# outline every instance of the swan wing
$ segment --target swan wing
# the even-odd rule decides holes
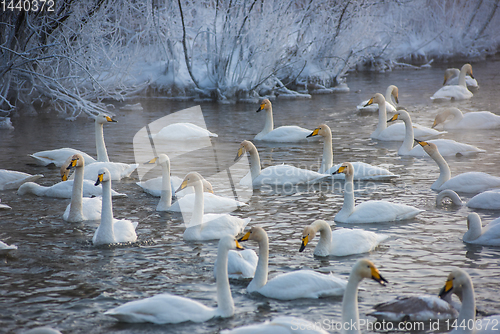
[[[308,135],[312,133],[312,131],[301,127],[291,125],[293,126],[282,126],[275,129],[265,135],[258,138],[253,138],[259,140],[270,142],[279,142],[283,143],[290,142],[298,142],[303,141],[318,140],[318,138],[316,137],[307,138]]]
[[[474,95],[467,88],[459,85],[451,85],[447,86],[442,86],[431,98],[431,100],[460,100],[469,99]]]
[[[319,178],[323,178],[325,176],[317,172],[312,171],[298,168],[293,166],[287,165],[280,165],[276,166],[271,166],[266,168],[261,171],[260,175],[253,180],[253,186],[259,186],[266,185],[281,186],[306,183],[311,182]]]
[[[44,176],[40,174],[33,175],[21,172],[15,171],[10,170],[0,169],[0,190],[18,189],[20,185],[26,182],[32,182]]]
[[[371,165],[366,163],[360,162],[351,162],[354,171],[353,178],[355,180],[388,180],[400,177],[398,175],[394,174],[387,169]],[[331,174],[339,169],[342,164],[337,164],[329,169],[325,174]],[[332,176],[336,179],[345,179],[345,174],[340,173]]]
[[[61,167],[66,161],[69,157],[75,154],[81,154],[84,158],[86,167],[87,166],[97,161],[95,159],[84,152],[71,148],[63,148],[59,149],[42,151],[34,153],[30,156],[35,159],[37,164],[42,166],[46,166],[53,163],[56,167]]]
[[[107,168],[111,175],[111,179],[116,181],[130,176],[133,171],[138,167],[138,164],[128,164],[116,162],[97,162],[85,167],[84,174],[84,178],[88,180],[93,180],[94,182],[97,178],[99,170],[103,168]]]
[[[244,219],[227,214],[205,214],[203,217],[203,223],[200,225],[191,226],[186,228],[183,235],[185,240],[197,240],[201,241],[210,240],[218,240],[222,236],[229,234],[235,236],[243,232],[246,225],[250,222],[251,218],[246,218]]]
[[[364,202],[356,206],[353,213],[347,218],[347,223],[370,223],[387,222],[404,220],[413,218],[420,213],[424,211],[411,206],[383,201],[372,201]]]
[[[84,197],[82,200],[82,211],[83,215],[82,220],[101,220],[102,201],[102,197]],[[69,203],[65,210],[63,214],[63,220],[68,221],[69,217],[70,207],[71,209],[71,203]]]
[[[253,278],[256,268],[258,260],[258,257],[254,250],[248,249],[240,251],[230,250],[228,254],[228,272],[229,278],[237,279],[240,278]],[[216,279],[216,271],[217,259],[214,264],[214,276]]]
[[[357,229],[350,229],[345,228],[332,231],[332,247],[329,255],[340,256],[344,256],[369,252],[375,249],[382,241],[386,240],[390,236],[383,234],[378,234],[374,232]]]
[[[441,190],[446,189],[450,189],[458,192],[473,193],[477,193],[491,189],[500,187],[500,177],[496,177],[482,172],[466,172],[453,177],[441,185],[439,189]]]
[[[138,224],[137,222],[132,222],[128,220],[118,220],[114,219],[113,226],[115,237],[116,242],[119,243],[134,242],[137,240],[137,236],[135,230]]]
[[[466,205],[471,208],[481,209],[500,210],[500,190],[489,190],[491,191],[486,191],[476,195],[468,201]]]

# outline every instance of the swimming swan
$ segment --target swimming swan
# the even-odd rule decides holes
[[[443,85],[458,85],[459,82],[460,70],[456,68],[449,68],[445,70],[444,80]],[[468,75],[467,74],[465,78],[466,80],[466,87],[474,89],[478,89],[479,87],[477,80],[473,78]]]
[[[466,204],[466,206],[471,208],[478,209],[496,210],[500,210],[500,189],[495,190],[485,191],[476,195],[469,200]],[[436,197],[436,205],[439,206],[443,204],[446,199],[449,199],[453,205],[460,206],[464,204],[460,197],[457,193],[450,189],[446,189],[441,191]]]
[[[406,135],[405,125],[401,123],[397,123],[389,126],[387,126],[387,115],[384,104],[386,99],[381,94],[377,93],[369,100],[367,104],[370,105],[374,103],[382,106],[379,110],[379,118],[377,127],[370,137],[374,139],[386,141],[403,141]],[[413,124],[412,127],[416,136],[422,139],[429,139],[445,133],[426,127],[417,124]]]
[[[458,326],[449,333],[462,333],[467,334],[478,333],[498,333],[498,324],[500,320],[500,316],[499,315],[482,318],[480,323],[476,323],[476,313],[474,287],[470,276],[463,270],[459,268],[455,268],[450,273],[445,284],[440,293],[440,297],[443,297],[450,293],[456,293],[456,288],[459,288],[462,294],[462,304],[456,323]],[[476,324],[481,325],[483,326],[475,326]],[[460,324],[466,324],[463,326]],[[491,324],[488,326],[485,324]]]
[[[238,217],[227,214],[204,214],[204,194],[202,186],[203,177],[198,172],[190,172],[185,177],[177,192],[189,186],[193,186],[195,190],[195,197],[193,205],[193,213],[189,223],[186,222],[186,229],[183,235],[184,239],[191,241],[196,240],[198,241],[213,240],[220,238],[220,236],[229,234],[235,236],[242,232],[245,226],[250,222],[251,218],[247,218],[243,219]]]
[[[259,248],[258,262],[254,277],[247,287],[247,292],[252,293],[256,292],[269,298],[284,300],[290,300],[302,298],[317,298],[327,296],[339,296],[343,295],[347,282],[343,279],[336,277],[331,274],[323,274],[310,270],[299,270],[277,275],[268,281],[268,266],[269,242],[267,234],[263,228],[254,225],[239,241],[252,240],[258,242]]]
[[[232,279],[236,279],[253,278],[254,276],[258,261],[258,257],[254,250],[250,249],[245,249],[236,251],[231,249],[228,254],[228,276]],[[216,259],[214,269],[214,278],[216,278],[217,272]]]
[[[33,181],[44,176],[40,174],[33,175],[21,172],[10,170],[0,169],[0,190],[18,189],[23,183]]]
[[[422,147],[417,145],[413,148],[414,140],[414,133],[410,116],[405,110],[400,110],[387,122],[391,122],[399,119],[404,121],[405,129],[405,137],[403,142],[398,151],[398,155],[408,155],[418,157],[423,157],[427,156]],[[471,145],[461,143],[448,139],[433,139],[426,142],[433,143],[438,147],[440,152],[443,156],[470,155],[486,151]]]
[[[332,132],[329,126],[325,124],[322,124],[313,131],[308,137],[317,136],[317,135],[322,136],[324,140],[322,160],[319,173],[326,174],[331,174],[337,170],[341,164],[333,166]],[[399,177],[386,169],[374,166],[361,162],[354,162],[352,163],[354,170],[354,179],[359,180],[388,180]],[[344,179],[346,177],[342,174],[334,174],[334,178]]]
[[[323,174],[303,169],[288,165],[283,165],[271,166],[261,170],[259,154],[256,148],[252,142],[245,140],[241,142],[241,143],[234,161],[240,159],[247,151],[250,155],[250,173],[253,187],[260,187],[264,185],[283,186],[283,185],[298,184],[313,182],[318,179],[324,178]]]
[[[128,220],[120,220],[114,219],[113,214],[111,191],[111,177],[109,172],[106,168],[102,168],[98,173],[98,176],[95,185],[102,184],[102,202],[101,219],[100,224],[95,232],[92,240],[94,245],[99,245],[120,243],[133,242],[137,241],[137,236],[135,230],[138,224],[137,222],[132,222]]]
[[[269,99],[264,99],[261,104],[257,112],[264,110],[266,111],[266,120],[265,125],[263,130],[254,137],[254,140],[258,140],[270,142],[279,142],[283,143],[288,142],[294,142],[307,141],[306,136],[312,131],[298,126],[282,126],[274,129],[273,116],[272,109],[272,105]]]
[[[75,154],[81,154],[84,158],[87,165],[89,165],[97,161],[105,162],[109,162],[103,134],[103,124],[110,122],[118,122],[105,114],[100,114],[96,116],[92,116],[95,121],[95,135],[97,156],[97,160],[90,156],[84,152],[70,148],[64,148],[37,152],[29,156],[34,158],[39,165],[46,166],[52,163],[59,167],[61,167],[66,161],[69,156],[73,156]]]
[[[447,130],[462,129],[468,130],[481,129],[494,129],[500,127],[500,116],[494,114],[488,111],[482,111],[470,112],[463,114],[457,107],[451,107],[440,112],[435,118],[432,128],[442,124],[443,128]],[[449,116],[453,116],[452,120],[446,121]]]
[[[73,183],[71,201],[68,205],[63,215],[63,220],[70,222],[79,222],[87,220],[97,220],[101,219],[102,201],[100,197],[83,197],[83,186],[84,178],[83,178],[85,163],[83,156],[79,154],[73,155],[69,164],[67,167],[60,167],[66,169],[75,168],[75,176]]]
[[[451,177],[451,171],[446,161],[440,153],[439,147],[432,142],[416,141],[423,149],[436,163],[439,167],[440,173],[439,178],[431,185],[431,189],[438,190],[450,189],[457,192],[472,193],[477,193],[494,188],[500,188],[500,177],[496,177],[482,172],[468,172],[460,174],[454,177]]]
[[[430,99],[433,100],[463,100],[472,98],[473,93],[468,90],[466,84],[466,77],[467,73],[473,79],[472,67],[470,64],[466,64],[461,67],[457,85],[450,85],[441,87]]]
[[[1,241],[0,242],[0,254],[4,254],[10,251],[18,249],[19,248],[15,245],[9,245]]]
[[[27,182],[21,185],[16,193],[20,196],[30,194],[43,197],[66,198],[71,198],[73,190],[73,184],[74,180],[68,180],[59,182],[51,186],[42,186],[33,182]],[[83,196],[85,197],[102,196],[102,186],[96,187],[94,186],[95,182],[88,180],[84,180],[83,185]],[[127,197],[126,194],[115,192],[117,191],[112,190],[111,192],[113,197]]]
[[[424,211],[411,206],[378,200],[373,200],[364,202],[356,206],[354,201],[353,180],[353,168],[351,163],[345,162],[335,173],[344,173],[346,176],[344,194],[344,202],[341,210],[336,215],[334,218],[335,222],[344,223],[372,223],[398,221],[402,220],[411,219],[420,213]]]
[[[393,85],[390,85],[386,90],[385,96],[385,100],[386,112],[395,112],[396,110],[396,106],[393,102],[392,100],[392,96],[393,96],[396,103],[399,103],[398,96],[398,90],[397,86]],[[367,111],[374,112],[378,111],[379,108],[377,103],[372,104],[368,104],[369,100],[365,100],[357,106],[357,109],[361,111]]]
[[[384,234],[380,234],[360,229],[349,229],[345,228],[332,231],[330,226],[325,220],[316,220],[310,225],[305,227],[302,234],[302,243],[299,252],[302,252],[308,244],[314,238],[318,231],[320,232],[320,239],[314,251],[314,255],[319,256],[345,256],[369,252],[375,249],[382,241],[386,240],[389,236]]]
[[[349,326],[349,324],[359,324],[358,297],[358,287],[361,281],[365,278],[370,278],[385,286],[388,281],[380,275],[380,273],[373,263],[366,259],[361,259],[356,262],[351,271],[342,301],[342,324],[348,324],[347,326],[342,328],[342,333],[360,333],[359,326]]]
[[[266,321],[263,323],[244,326],[228,330],[221,331],[220,334],[292,334],[297,334],[301,333],[306,334],[327,334],[329,333],[316,324],[301,318],[288,316],[279,316],[270,321]],[[307,329],[304,331],[299,329]]]
[[[482,228],[481,217],[476,213],[470,213],[467,218],[467,226],[468,230],[463,237],[463,241],[467,243],[488,246],[500,246],[500,218],[495,219],[488,224]]]
[[[0,210],[8,210],[12,209],[11,207],[5,204],[4,203],[0,203]],[[1,202],[1,198],[0,201]]]
[[[174,123],[164,127],[157,133],[152,135],[152,139],[153,138],[157,140],[176,141],[196,140],[205,139],[212,137],[216,138],[219,135],[213,133],[208,130],[191,123],[181,123]]]
[[[215,317],[220,317],[225,318],[233,316],[234,312],[234,304],[231,293],[229,282],[227,269],[228,261],[228,251],[232,249],[243,249],[233,237],[225,235],[220,237],[217,254],[217,277],[216,281],[217,287],[217,308],[211,308],[191,299],[166,293],[161,294],[145,299],[128,302],[103,314],[111,316],[123,322],[134,323],[139,323],[148,322],[157,324],[180,323],[189,321],[198,323],[207,321]]]

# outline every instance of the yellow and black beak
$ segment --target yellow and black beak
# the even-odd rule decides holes
[[[243,148],[242,146],[238,149],[237,154],[234,160],[235,161],[236,161],[241,158],[241,156],[245,153],[246,149],[245,151],[244,146]]]
[[[154,158],[149,161],[144,163],[145,164],[155,164],[158,159],[158,157],[156,157]]]
[[[382,277],[377,268],[373,267],[371,267],[371,269],[372,279],[376,281],[380,284],[384,286],[389,282],[383,277]]]
[[[96,180],[95,186],[97,186],[103,182],[103,174],[98,174],[97,182]]]
[[[299,250],[299,252],[303,252],[307,245],[309,240],[308,235],[302,237],[302,242],[301,246]]]
[[[235,240],[236,245],[236,249],[240,250],[244,250],[244,248],[239,244],[238,240]]]
[[[117,121],[108,116],[106,116],[106,120],[109,122],[117,122]]]
[[[451,279],[447,280],[444,286],[441,290],[438,296],[441,298],[444,298],[447,294],[451,292],[453,288],[453,281],[454,280]]]
[[[394,96],[395,102],[398,103],[399,103],[398,96]]]
[[[246,234],[245,232],[245,235],[239,239],[238,240],[239,242],[246,241],[249,239],[251,233],[249,230]]]
[[[258,110],[256,110],[256,112],[260,112],[260,111],[264,110],[265,106],[265,104],[263,103],[261,104],[260,105],[260,106]]]
[[[347,168],[348,167],[342,166],[338,169],[338,170],[332,173],[332,175],[343,173]]]
[[[397,120],[399,115],[397,114],[394,115],[394,116],[387,121],[387,123],[394,121],[396,121]]]
[[[316,128],[312,133],[306,136],[306,138],[313,137],[313,136],[317,136],[319,132],[320,129],[318,128]]]
[[[179,187],[175,192],[178,192],[186,188],[188,184],[188,180],[183,180],[183,181]]]
[[[68,170],[74,167],[76,167],[76,163],[77,165],[78,158],[73,158],[75,159],[72,159],[70,163],[66,169],[68,169]]]
[[[471,70],[469,74],[469,76],[473,79],[475,79],[473,75],[472,70]]]
[[[373,99],[373,97],[363,106],[366,107],[370,105],[373,104],[374,97]]]
[[[434,120],[433,125],[432,124],[431,128],[435,128],[438,124],[436,120]]]
[[[414,140],[416,143],[421,145],[422,147],[430,145],[426,142],[424,141],[419,141],[418,139],[414,139]]]
[[[443,87],[446,83],[448,78],[446,74],[445,73],[443,84]]]

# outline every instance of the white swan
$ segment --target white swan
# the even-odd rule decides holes
[[[345,256],[369,252],[375,249],[382,241],[386,240],[389,236],[384,234],[380,234],[360,229],[349,229],[345,228],[332,231],[330,226],[325,220],[316,220],[310,225],[305,227],[302,234],[302,243],[299,252],[302,252],[308,244],[314,238],[318,231],[320,232],[320,239],[314,251],[314,255],[319,256]]]
[[[322,124],[313,131],[308,137],[317,136],[317,135],[322,136],[324,140],[322,160],[319,173],[326,174],[331,174],[337,170],[341,164],[333,166],[332,132],[329,126],[325,124]],[[388,180],[399,177],[388,170],[365,163],[361,162],[352,162],[354,170],[354,179],[359,180]],[[333,178],[345,179],[344,174],[334,174]]]
[[[450,85],[441,87],[431,98],[431,100],[463,100],[472,98],[473,93],[468,90],[466,84],[466,77],[467,73],[472,78],[474,78],[472,72],[472,67],[470,64],[466,64],[461,67],[457,85]]]
[[[383,106],[379,108],[379,116],[377,128],[372,133],[370,137],[374,139],[386,141],[400,141],[404,140],[406,133],[405,125],[401,123],[398,123],[387,126],[387,115],[385,107],[385,98],[380,93],[376,93],[368,102],[368,106],[374,103]],[[412,127],[416,136],[421,139],[429,139],[445,133],[426,127],[416,124],[412,124]]]
[[[269,99],[264,99],[261,104],[257,112],[264,110],[266,111],[266,120],[265,125],[263,130],[254,137],[254,140],[257,140],[269,142],[279,142],[283,143],[288,142],[294,142],[307,141],[306,136],[312,131],[298,126],[282,126],[274,129],[273,116],[272,109],[272,105]]]
[[[12,209],[11,207],[5,204],[1,203],[0,202],[0,210],[8,210]],[[1,202],[1,198],[0,201]]]
[[[45,327],[42,327],[34,328],[24,332],[21,333],[23,334],[62,334],[61,332],[53,328],[44,326]]]
[[[399,110],[388,122],[394,121],[399,119],[404,121],[405,129],[405,137],[401,146],[398,151],[398,155],[408,155],[418,157],[423,157],[427,156],[421,146],[417,145],[413,148],[414,140],[414,133],[410,116],[405,110]],[[449,139],[435,139],[427,141],[427,142],[435,144],[443,156],[470,155],[485,151],[474,146],[457,142]]]
[[[250,173],[253,187],[260,187],[264,185],[280,186],[307,183],[313,182],[318,179],[322,179],[326,175],[319,173],[303,169],[288,165],[283,165],[271,166],[261,170],[259,153],[252,142],[245,140],[241,142],[241,143],[236,156],[235,161],[241,158],[246,151],[250,154]],[[245,178],[240,181],[240,184],[244,182]]]
[[[33,175],[21,172],[10,170],[0,169],[0,190],[18,189],[23,183],[33,181],[44,176],[40,174]]]
[[[457,287],[462,294],[462,305],[455,325],[457,326],[449,333],[463,333],[465,334],[480,333],[484,334],[489,333],[498,333],[500,319],[499,315],[482,318],[480,322],[476,322],[476,312],[474,288],[470,276],[463,270],[459,268],[455,268],[450,273],[445,284],[440,293],[440,297],[443,297],[447,294],[456,292]]]
[[[86,166],[84,176],[84,178],[90,180],[94,180],[97,176],[100,169],[105,168],[109,170],[110,174],[111,180],[116,181],[129,177],[137,168],[139,164],[129,164],[117,162],[95,162],[90,165]]]
[[[393,102],[392,100],[392,96],[393,96],[396,103],[399,103],[398,98],[398,90],[397,86],[393,85],[390,85],[386,90],[385,96],[385,100],[386,112],[395,112],[396,110],[396,106]],[[374,112],[378,111],[379,108],[377,103],[372,104],[368,104],[369,100],[364,100],[366,101],[361,102],[357,107],[358,110],[363,111],[367,111]]]
[[[253,278],[254,276],[258,261],[258,257],[254,250],[248,249],[234,251],[236,250],[230,250],[228,254],[228,274],[229,278],[236,279],[249,278]],[[216,259],[214,269],[214,278],[216,278],[217,272],[216,267],[217,261]]]
[[[74,180],[65,181],[59,182],[51,186],[42,186],[33,182],[27,182],[21,185],[16,193],[20,196],[22,196],[30,194],[43,197],[66,198],[71,198],[73,190],[73,184]],[[89,180],[84,180],[83,185],[83,196],[85,197],[102,196],[102,186],[96,187],[95,188],[94,183]],[[127,197],[126,194],[115,192],[117,191],[112,190],[111,193],[113,197]]]
[[[463,202],[458,194],[454,191],[450,189],[447,189],[440,191],[436,197],[436,205],[440,206],[445,203],[448,198],[454,206],[461,206],[465,204],[468,207],[476,209],[500,210],[500,189],[488,191],[485,191],[474,196],[466,203]]]
[[[267,234],[262,227],[254,226],[238,241],[254,240],[258,242],[259,246],[259,257],[257,266],[254,277],[247,287],[247,291],[250,293],[256,292],[269,298],[284,300],[290,300],[302,298],[317,298],[327,296],[339,296],[343,295],[347,282],[343,279],[336,277],[331,274],[323,274],[310,270],[299,270],[279,275],[274,277],[268,281],[268,266],[269,242]]]
[[[140,300],[129,302],[103,313],[117,319],[122,322],[137,323],[149,322],[157,324],[180,323],[189,321],[194,322],[204,322],[216,317],[221,317],[225,318],[233,316],[234,312],[234,304],[231,293],[228,276],[227,267],[228,250],[232,249],[241,248],[237,241],[233,237],[225,235],[220,237],[217,254],[217,308],[210,308],[194,300],[183,297],[165,293],[148,298]]]
[[[301,318],[288,316],[281,316],[260,324],[254,324],[236,328],[229,330],[224,330],[219,333],[221,334],[328,334],[328,332],[322,329],[317,323],[313,323]]]
[[[191,123],[181,123],[174,123],[164,127],[157,133],[152,135],[152,139],[153,138],[157,140],[178,141],[195,140],[205,139],[211,137],[218,137],[218,134],[213,133],[208,130]]]
[[[370,278],[385,286],[388,281],[380,275],[380,273],[373,263],[366,259],[361,259],[356,262],[351,271],[342,301],[342,324],[345,324],[342,329],[341,333],[360,333],[359,323],[358,298],[358,287],[361,281],[365,278]],[[350,325],[354,323],[354,327]]]
[[[500,177],[496,177],[482,172],[468,172],[460,174],[454,177],[451,177],[451,171],[446,161],[440,153],[440,148],[432,142],[416,141],[423,149],[436,163],[439,166],[440,172],[439,178],[431,185],[431,189],[438,190],[450,189],[457,192],[474,193],[478,193],[487,190],[500,187]]]
[[[67,167],[60,167],[66,169],[75,168],[75,175],[72,192],[71,201],[68,205],[63,215],[63,220],[70,222],[79,222],[87,220],[99,220],[101,217],[102,201],[100,197],[83,197],[83,186],[84,178],[83,178],[85,163],[83,156],[79,154],[72,155],[71,161]]]
[[[52,163],[59,167],[61,167],[66,161],[69,156],[73,156],[75,154],[81,154],[84,158],[88,166],[89,165],[97,161],[105,162],[109,162],[109,161],[103,135],[103,124],[110,122],[115,122],[117,121],[108,116],[103,114],[101,114],[92,117],[95,119],[95,136],[96,142],[97,160],[90,156],[84,152],[70,148],[64,148],[37,152],[29,156],[34,158],[39,165],[46,166]]]
[[[459,83],[460,70],[456,68],[449,68],[445,70],[444,80],[443,85],[458,85]],[[477,80],[473,78],[466,74],[465,78],[466,82],[466,87],[474,89],[478,89],[479,87]]]
[[[192,241],[195,240],[201,241],[218,239],[222,235],[228,234],[234,236],[235,236],[242,232],[245,226],[250,222],[251,218],[246,218],[244,219],[226,214],[204,214],[204,194],[202,186],[203,177],[199,173],[191,172],[186,175],[181,185],[177,191],[181,190],[189,186],[193,186],[195,190],[195,199],[193,205],[193,213],[190,222],[186,224],[186,229],[183,235],[184,239]]]
[[[111,177],[109,171],[105,168],[103,168],[99,171],[97,180],[95,184],[96,186],[102,183],[102,207],[100,224],[95,232],[92,240],[94,245],[99,245],[120,243],[133,242],[137,241],[137,236],[135,230],[138,224],[137,222],[132,222],[128,220],[120,220],[114,219],[113,214],[111,191]]]
[[[9,245],[1,241],[0,242],[0,254],[4,254],[10,251],[18,249],[19,248],[15,245]]]
[[[349,162],[345,162],[337,171],[336,173],[344,173],[346,176],[344,194],[344,202],[342,208],[334,218],[335,222],[344,223],[372,223],[398,221],[402,220],[411,219],[420,213],[424,211],[408,205],[392,203],[379,200],[366,201],[356,206],[354,201],[353,180],[353,167]]]
[[[451,107],[442,111],[436,116],[432,128],[442,124],[443,128],[447,130],[462,129],[468,130],[481,129],[494,129],[500,127],[500,116],[487,111],[483,111],[469,112],[463,115],[462,111],[455,107]],[[449,116],[453,116],[452,120],[446,121]]]
[[[467,226],[468,230],[463,237],[463,241],[467,243],[482,245],[487,246],[500,246],[500,218],[495,219],[488,224],[482,228],[481,217],[476,213],[470,213],[467,218]]]

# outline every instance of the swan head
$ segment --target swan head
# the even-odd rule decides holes
[[[407,111],[402,109],[399,109],[387,122],[387,123],[392,122],[398,120],[403,120],[403,121],[411,119]]]
[[[145,163],[146,164],[157,164],[161,166],[168,167],[170,168],[170,161],[169,157],[165,154],[159,154],[158,156]]]
[[[325,124],[321,124],[310,134],[306,136],[307,138],[319,135],[323,137],[331,136],[331,130],[329,126]]]
[[[422,147],[427,154],[432,157],[434,155],[438,153],[439,153],[438,148],[435,144],[431,142],[421,141],[414,139],[416,143],[417,143],[422,146]]]
[[[432,128],[434,128],[438,125],[444,123],[446,120],[450,115],[454,115],[457,113],[462,113],[459,109],[455,107],[450,107],[452,108],[448,108],[442,111],[436,116],[432,126]]]
[[[263,110],[270,111],[272,110],[272,105],[269,99],[264,99],[261,103],[259,109],[255,112],[259,112]]]
[[[309,242],[314,239],[315,236],[318,231],[319,230],[324,226],[329,226],[327,222],[323,220],[316,220],[310,225],[305,227],[302,233],[302,241],[301,246],[299,250],[299,252],[303,252]]]
[[[353,267],[350,275],[352,276],[354,275],[362,279],[365,278],[372,279],[376,281],[382,285],[386,285],[388,282],[380,273],[376,267],[370,260],[366,259],[359,259]]]
[[[354,174],[353,167],[351,163],[349,162],[344,162],[339,168],[338,170],[332,173],[332,175],[337,174],[343,173],[347,176],[346,177]]]
[[[250,230],[246,232],[244,236],[237,240],[241,242],[244,241],[252,240],[258,242],[259,242],[268,238],[266,231],[261,227],[257,226],[252,226]]]
[[[239,160],[244,154],[245,152],[249,152],[249,153],[255,150],[257,150],[256,149],[255,145],[251,142],[247,140],[243,140],[245,141],[242,141],[239,148],[237,152],[237,154],[234,160],[235,161]]]
[[[376,93],[367,103],[365,106],[365,107],[369,105],[374,104],[374,103],[379,105],[384,104],[385,104],[386,101],[384,96],[382,94],[378,93]]]
[[[104,124],[110,122],[117,122],[116,120],[112,119],[113,118],[109,116],[104,114],[100,114],[96,116],[94,116],[94,118],[96,123],[100,124]]]
[[[391,91],[391,94],[394,98],[396,103],[399,103],[398,96],[398,87],[394,85],[390,85],[387,89]]]
[[[448,80],[455,77],[458,77],[460,72],[458,69],[454,68],[449,68],[445,70],[444,79],[443,85],[445,85]]]
[[[99,168],[97,180],[95,184],[95,186],[97,186],[102,183],[111,181],[111,175],[108,169],[104,167],[100,169]]]
[[[464,64],[461,69],[461,72],[465,72],[465,74],[470,76],[470,77],[474,79],[472,68],[472,66],[471,65],[467,63],[468,64]]]
[[[444,286],[439,293],[439,298],[443,298],[451,292],[455,293],[459,293],[464,289],[461,289],[465,286],[469,286],[473,288],[472,282],[470,276],[463,270],[459,268],[454,268],[448,276],[447,280]]]
[[[204,179],[199,173],[195,172],[191,172],[186,175],[178,189],[175,191],[178,192],[184,189],[189,186],[193,186],[197,184],[198,183],[203,184]]]
[[[219,249],[229,250],[233,249],[244,250],[244,249],[234,237],[234,236],[229,235],[225,235],[220,238],[218,246]]]
[[[80,167],[84,167],[85,163],[83,156],[80,154],[73,154],[75,155],[69,157],[61,167],[60,172],[61,177],[62,181],[67,181],[70,173],[70,170],[74,168]]]

